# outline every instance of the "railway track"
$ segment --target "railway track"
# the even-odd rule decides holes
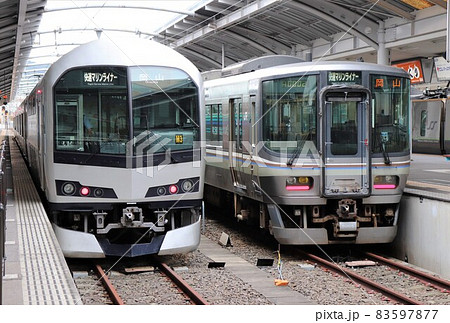
[[[177,288],[181,290],[192,303],[196,305],[208,305],[208,302],[196,291],[180,276],[166,264],[162,262],[158,263],[158,267],[174,284]]]
[[[369,258],[373,260],[384,264],[394,269],[396,269],[415,277],[424,283],[430,285],[439,290],[443,292],[450,293],[450,281],[442,279],[433,275],[427,273],[408,266],[402,264],[371,252],[365,252],[364,255]]]
[[[132,268],[137,269],[133,274],[131,270],[126,274],[115,271],[111,271],[105,272],[100,264],[82,264],[81,272],[88,272],[81,278],[76,278],[75,281],[81,296],[81,301],[85,304],[103,304],[114,305],[137,304],[184,305],[188,304],[201,305],[207,305],[206,300],[190,286],[173,270],[165,263],[154,258],[155,270],[146,271],[141,268],[154,268],[149,266],[143,267],[134,267],[136,264],[125,264],[125,268]]]
[[[99,280],[102,284],[114,305],[124,305],[124,303],[122,299],[117,291],[102,268],[99,264],[93,264],[94,270],[97,275]]]
[[[352,270],[346,268],[308,252],[300,251],[300,252],[304,257],[313,261],[326,268],[351,279],[356,283],[365,286],[365,287],[375,291],[381,293],[390,299],[397,302],[401,304],[410,305],[422,305],[422,303],[408,297],[392,289],[382,285],[376,282],[356,273]]]
[[[397,278],[401,275],[405,276],[407,280],[411,281],[411,276],[420,283],[415,285],[417,286],[400,288],[397,286],[393,287],[389,283],[389,287],[384,283],[380,283],[377,278],[371,279],[377,276],[368,266],[366,271],[346,268],[344,265],[340,265],[334,262],[330,261],[311,253],[299,251],[305,258],[320,265],[334,272],[350,279],[355,283],[363,286],[369,289],[382,294],[391,300],[397,303],[407,305],[420,305],[427,304],[426,300],[429,295],[433,295],[433,291],[429,290],[430,285],[436,290],[443,294],[443,299],[447,298],[450,291],[450,282],[389,259],[369,252],[363,253],[365,257],[373,260],[377,263],[388,267],[388,268],[397,272]],[[423,293],[423,295],[416,295],[410,296],[411,292],[421,289],[429,291]]]

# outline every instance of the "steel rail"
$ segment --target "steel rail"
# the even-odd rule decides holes
[[[408,274],[417,278],[422,281],[430,284],[439,289],[442,289],[450,293],[450,281],[439,278],[424,272],[397,262],[393,261],[389,259],[373,253],[369,252],[363,253],[369,258],[375,260],[395,269],[399,269],[404,272],[408,273]]]
[[[371,289],[381,293],[391,299],[399,302],[406,305],[421,305],[423,304],[406,296],[393,290],[355,273],[352,271],[312,254],[306,252],[300,251],[304,256],[320,264],[321,265],[330,269],[337,273],[346,277],[350,277],[354,281]]]
[[[124,305],[124,303],[104,271],[103,270],[100,265],[96,264],[94,264],[94,269],[96,273],[101,281],[105,289],[110,297],[112,301],[115,305]]]
[[[175,283],[175,285],[179,288],[197,305],[209,305],[206,300],[205,301],[201,295],[199,294],[185,281],[174,271],[166,264],[162,262],[158,263],[158,268]]]

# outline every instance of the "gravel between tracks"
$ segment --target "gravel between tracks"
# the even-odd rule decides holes
[[[392,304],[387,298],[379,294],[375,294],[370,292],[346,278],[341,276],[311,265],[295,256],[293,256],[291,252],[287,251],[285,256],[282,246],[281,250],[282,278],[289,281],[289,287],[310,299],[314,302],[321,305],[355,305]],[[270,258],[274,258],[274,265],[270,267],[260,267],[275,278],[280,278],[277,267],[278,259],[278,245],[273,238],[250,228],[241,229],[232,223],[225,224],[219,220],[207,219],[204,235],[214,241],[218,241],[222,232],[225,232],[230,235],[232,246],[226,248],[231,252],[245,259],[251,263],[256,264],[257,259],[261,258],[265,259]]]
[[[282,278],[289,281],[288,286],[283,288],[290,288],[300,293],[319,305],[389,305],[394,303],[380,294],[368,291],[348,278],[343,277],[302,260],[291,248],[282,246],[280,250],[282,269]],[[168,264],[210,304],[215,305],[268,305],[272,303],[249,285],[238,278],[225,267],[221,268],[208,268],[209,259],[198,250],[187,254],[162,257],[162,261]],[[273,266],[260,267],[269,277],[280,278],[280,273],[277,267],[278,259],[278,244],[271,236],[263,234],[257,230],[239,227],[233,222],[225,222],[212,218],[207,218],[204,226],[203,235],[213,241],[218,242],[223,231],[230,236],[232,246],[226,247],[230,252],[237,255],[255,265],[258,259],[274,259]],[[127,275],[120,273],[127,264],[119,264],[110,275],[111,280],[126,304],[155,304],[178,305],[190,303],[172,287],[170,282],[161,278],[159,271]],[[430,298],[427,304],[435,304],[434,299]],[[148,265],[148,260],[143,259],[144,265]],[[84,298],[83,303],[92,304]],[[372,269],[366,268],[369,273]],[[93,297],[91,292],[88,296]]]

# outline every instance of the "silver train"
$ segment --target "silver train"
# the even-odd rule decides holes
[[[412,149],[413,153],[446,154],[450,154],[450,102],[448,98],[448,89],[440,89],[436,90],[428,90],[419,98],[412,99]]]
[[[45,195],[50,219],[65,256],[94,258],[109,256],[136,256],[150,254],[163,255],[188,252],[196,249],[199,243],[205,166],[202,157],[203,149],[199,143],[205,139],[202,76],[193,64],[170,48],[147,40],[122,40],[115,42],[105,39],[82,45],[62,57],[53,64],[21,106],[14,118],[15,137],[39,187]]]
[[[210,204],[229,209],[237,219],[255,223],[271,232],[280,244],[304,245],[389,243],[396,237],[399,205],[410,167],[410,80],[408,74],[397,68],[357,62],[295,62],[296,58],[279,56],[246,62],[223,70],[205,73],[204,78],[207,147],[206,152],[205,200]]]

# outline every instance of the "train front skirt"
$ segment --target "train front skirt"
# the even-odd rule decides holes
[[[103,258],[107,256],[133,257],[151,254],[165,255],[186,253],[197,249],[200,242],[201,218],[200,215],[195,223],[169,231],[162,235],[153,238],[150,243],[134,244],[112,244],[106,239],[97,239],[93,234],[65,229],[53,224],[53,228],[62,250],[65,257],[70,258]]]

